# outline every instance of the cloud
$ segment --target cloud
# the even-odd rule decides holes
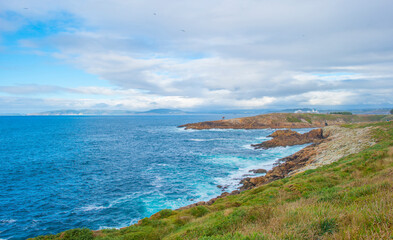
[[[73,106],[94,106],[102,103],[111,107],[120,106],[138,109],[171,106],[185,108],[215,106],[213,107],[256,108],[279,106],[317,106],[355,104],[384,103],[389,104],[393,86],[393,31],[392,0],[378,0],[373,2],[349,0],[317,1],[299,0],[294,5],[292,1],[244,0],[160,1],[156,0],[138,1],[115,0],[111,1],[67,1],[31,0],[27,1],[2,1],[0,8],[13,13],[19,20],[19,25],[7,27],[11,22],[6,16],[4,27],[0,26],[0,31],[11,31],[28,22],[44,22],[50,25],[52,20],[58,26],[55,30],[40,37],[25,37],[18,40],[20,48],[43,52],[61,61],[105,80],[114,87],[78,87],[70,89],[50,86],[38,86],[39,82],[17,88],[10,86],[1,87],[0,91],[10,94],[28,95],[55,92],[75,95]],[[59,100],[58,104],[66,104]]]
[[[69,92],[73,91],[70,89],[65,88],[57,86],[43,85],[32,84],[30,85],[9,86],[0,86],[0,92],[16,95],[26,95],[48,93]]]

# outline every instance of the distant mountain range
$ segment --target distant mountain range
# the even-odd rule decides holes
[[[164,114],[168,115],[183,114],[189,114],[189,113],[181,110],[173,109],[155,109],[147,111],[143,111],[137,112],[139,111],[119,110],[113,110],[91,109],[82,109],[80,110],[63,110],[45,111],[45,112],[26,114],[29,115],[39,115],[43,116],[50,115],[151,115],[149,114],[154,115]]]
[[[42,116],[49,116],[72,115],[176,115],[199,114],[223,114],[246,115],[250,116],[263,114],[270,113],[296,113],[294,112],[303,113],[327,113],[331,112],[342,111],[343,109],[322,110],[309,108],[294,108],[292,109],[252,109],[230,110],[207,110],[185,111],[177,109],[154,109],[146,111],[115,110],[93,109],[83,109],[77,110],[73,109],[63,110],[57,110],[34,113],[24,114],[0,114],[1,115],[19,115]],[[351,112],[354,114],[389,114],[390,108],[381,108],[379,109],[345,109],[345,111]]]

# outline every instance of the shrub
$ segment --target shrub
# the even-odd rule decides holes
[[[161,219],[166,218],[176,213],[173,210],[169,209],[164,209],[162,210],[157,213],[152,215],[151,218],[156,219]]]
[[[87,229],[73,229],[65,232],[61,239],[66,240],[89,240],[93,239],[93,234],[91,230]]]
[[[192,216],[191,218],[191,216],[184,215],[186,216],[177,216],[174,222],[175,224],[180,225],[184,225],[191,221]]]
[[[352,113],[351,112],[347,112],[343,111],[345,112],[330,112],[330,114],[334,114],[345,115],[352,115]]]
[[[285,119],[289,122],[301,122],[301,120],[293,116],[289,116]]]
[[[202,206],[197,206],[193,208],[190,211],[191,214],[195,217],[201,217],[207,214],[209,211],[206,207]]]

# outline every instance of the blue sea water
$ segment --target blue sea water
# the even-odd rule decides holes
[[[0,117],[0,239],[23,239],[45,234],[54,234],[68,229],[85,227],[91,229],[118,228],[127,226],[162,209],[168,208],[175,209],[196,202],[209,199],[223,193],[217,185],[225,186],[227,192],[236,189],[241,178],[249,174],[250,169],[261,168],[270,169],[275,160],[290,155],[305,146],[283,147],[266,150],[253,150],[249,144],[265,141],[274,130],[185,130],[176,126],[187,123],[218,119],[222,116],[208,115],[186,115],[182,116],[87,116]]]

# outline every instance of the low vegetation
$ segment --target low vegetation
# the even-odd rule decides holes
[[[352,115],[352,113],[350,112],[343,111],[345,112],[330,112],[330,114],[334,114],[345,115]]]
[[[342,239],[393,239],[393,122],[381,122],[383,123],[345,125],[349,128],[357,128],[369,126],[378,126],[373,132],[373,137],[377,144],[361,152],[346,157],[332,164],[298,174],[294,176],[275,181],[269,184],[243,192],[239,194],[220,199],[210,206],[199,206],[180,211],[164,210],[129,227],[118,230],[112,229],[97,231],[91,231],[84,229],[74,229],[55,235],[42,236],[35,239],[72,239],[67,236],[79,239],[119,240],[124,239],[195,239],[210,240],[233,239]]]

